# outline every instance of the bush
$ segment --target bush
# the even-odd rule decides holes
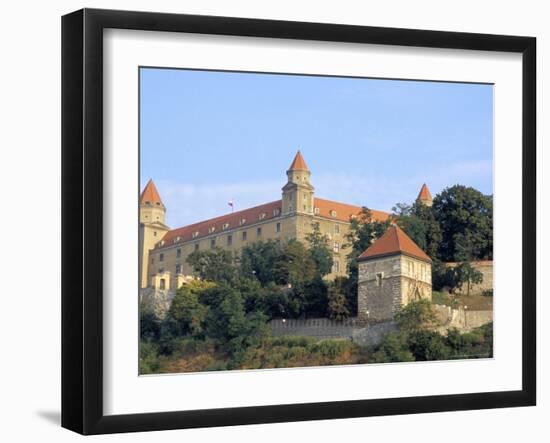
[[[409,349],[417,361],[438,360],[442,360],[449,359],[451,353],[451,349],[447,345],[445,338],[439,332],[424,330],[413,331],[408,337],[407,341]]]
[[[147,341],[141,341],[139,345],[139,374],[151,374],[156,373],[160,370],[160,365],[158,353],[158,347],[154,343]]]
[[[423,299],[418,301],[412,302],[401,308],[401,310],[395,315],[395,319],[400,329],[405,332],[428,329],[434,326],[437,322],[436,316],[432,308],[431,301]]]
[[[405,335],[394,332],[388,334],[373,355],[372,361],[376,363],[404,362],[415,361],[414,357],[408,347]]]

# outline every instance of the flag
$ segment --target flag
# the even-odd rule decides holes
[[[232,208],[232,212],[234,208],[234,204],[233,200],[229,200],[231,201],[228,201],[228,205]]]

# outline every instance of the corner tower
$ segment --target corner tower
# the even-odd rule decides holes
[[[364,320],[377,321],[384,321],[391,320],[399,309],[411,302],[422,299],[431,300],[432,288],[431,259],[421,248],[396,225],[391,225],[383,235],[358,257],[358,316]]]
[[[298,151],[292,163],[287,171],[287,183],[282,189],[282,211],[283,215],[299,213],[312,215],[314,210],[314,188],[310,182],[310,178],[311,174],[300,151]]]
[[[149,180],[140,196],[139,207],[139,273],[140,289],[149,286],[149,251],[154,248],[155,244],[163,238],[169,228],[165,223],[165,219],[166,209],[161,199],[153,180]]]
[[[432,195],[431,194],[425,182],[421,188],[421,189],[417,198],[417,202],[419,202],[429,207],[431,207],[433,203]]]

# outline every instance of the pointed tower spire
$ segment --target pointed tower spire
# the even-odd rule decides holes
[[[310,182],[311,173],[306,164],[301,152],[298,150],[289,168],[286,172],[287,176],[287,184],[282,188],[283,192],[283,197],[282,210],[283,214],[298,213],[313,214],[314,208],[314,188]]]
[[[298,170],[309,171],[309,170],[301,153],[299,149],[292,163],[289,168],[289,172],[291,170]]]
[[[150,179],[146,185],[140,197],[140,205],[153,205],[165,207],[164,206],[161,199],[157,189],[152,179]]]
[[[431,194],[426,184],[424,183],[418,195],[417,200],[427,206],[432,206],[433,202],[433,199]]]

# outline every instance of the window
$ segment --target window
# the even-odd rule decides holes
[[[316,207],[314,209],[314,213],[315,215],[319,215],[320,213],[320,208]]]
[[[276,226],[276,231],[277,233],[281,232],[281,223],[277,223]]]
[[[165,273],[164,272],[164,268],[159,268],[159,269],[158,273],[161,274]]]
[[[160,289],[163,290],[165,289],[166,285],[165,279],[160,279]]]
[[[228,224],[230,223],[224,223],[222,227],[223,231],[224,230],[228,229],[230,225]]]
[[[261,237],[262,235],[262,229],[263,228],[259,227],[257,229],[257,237]]]
[[[194,238],[198,237],[199,233],[199,231],[195,231],[194,233],[193,231],[192,238]]]
[[[151,259],[151,264],[154,264],[155,261],[153,256]]]
[[[336,224],[335,226],[334,224],[334,232],[335,234],[339,234],[340,232],[340,225]]]
[[[242,240],[245,241],[247,240],[247,231],[243,231],[242,234]]]
[[[176,275],[181,274],[181,264],[177,263],[179,264],[176,264],[175,271]]]
[[[153,231],[153,236],[156,237],[157,235],[157,231]]]
[[[339,242],[334,242],[333,247],[333,251],[335,252],[339,252],[340,250],[340,246]]]
[[[197,251],[199,250],[199,243],[196,243],[194,246],[194,250]]]
[[[213,249],[216,247],[216,238],[212,238],[210,242],[210,246],[212,250]]]
[[[377,286],[381,286],[382,285],[383,273],[381,272],[376,274],[376,284]]]
[[[246,218],[242,218],[240,221],[240,225],[244,225],[246,222]]]
[[[160,253],[159,257],[159,261],[162,262],[164,261],[164,254],[162,253]]]
[[[215,229],[217,229],[213,226],[209,228],[208,232],[211,233],[215,232]]]
[[[266,213],[262,213],[259,215],[259,219],[261,220],[265,219],[266,215]]]
[[[335,210],[331,210],[330,213],[331,217],[336,217],[337,215],[336,211]]]
[[[230,246],[232,245],[232,235],[228,235],[227,238],[227,245]]]
[[[175,242],[179,242],[181,239],[181,237],[179,236],[177,236],[174,241]]]
[[[281,209],[277,208],[273,210],[273,216],[277,216],[280,215],[280,210]]]
[[[333,262],[332,271],[333,273],[337,273],[340,272],[340,262],[338,260],[334,260]]]
[[[181,248],[178,248],[176,251],[176,256],[177,258],[181,258]]]

